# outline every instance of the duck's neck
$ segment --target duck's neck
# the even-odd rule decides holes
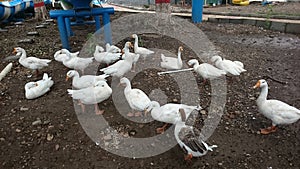
[[[199,64],[198,62],[195,62],[193,66],[194,70],[196,70],[198,68]]]
[[[73,79],[78,79],[79,77],[79,73],[76,71],[75,70]]]
[[[181,65],[182,65],[181,52],[182,51],[178,50],[178,64]]]
[[[131,89],[131,85],[130,81],[126,81],[125,84],[126,82],[126,86],[124,90],[125,93],[129,92]]]
[[[134,46],[135,51],[137,47],[138,49],[138,37],[136,35],[134,45]]]
[[[19,59],[20,60],[22,60],[26,58],[26,52],[23,48],[21,51],[21,55]]]
[[[267,100],[268,90],[268,86],[265,86],[261,88],[261,91],[259,96],[257,100],[258,103],[260,103]]]

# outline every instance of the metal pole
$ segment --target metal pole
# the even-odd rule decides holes
[[[203,0],[192,0],[192,21],[195,23],[201,23],[202,21],[203,5]]]

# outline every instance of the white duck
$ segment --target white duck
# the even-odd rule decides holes
[[[178,49],[178,51],[177,58],[171,57],[167,57],[163,54],[161,54],[161,58],[162,62],[160,63],[162,68],[171,69],[181,69],[183,65],[183,63],[181,57],[181,52],[183,51],[183,47],[181,45]]]
[[[206,81],[206,79],[212,80],[213,79],[218,78],[224,75],[226,75],[226,72],[223,70],[217,68],[212,65],[205,63],[199,64],[198,60],[194,59],[192,59],[188,61],[188,65],[191,66],[193,66],[194,71],[198,74]]]
[[[134,60],[134,58],[132,57],[125,57],[124,60],[120,60],[113,64],[105,68],[100,69],[100,71],[101,71],[108,75],[115,76],[120,78],[123,77],[124,74],[128,72],[132,69],[132,64]]]
[[[85,75],[79,76],[79,73],[75,70],[71,70],[67,72],[66,77],[66,81],[68,81],[68,79],[73,78],[72,82],[72,86],[78,89],[86,88],[91,86],[97,81],[103,80],[106,81],[106,79],[104,79],[110,75],[108,75],[104,74],[96,76],[94,75]]]
[[[149,113],[149,109],[151,101],[147,95],[141,90],[136,88],[133,89],[132,90],[130,80],[125,77],[124,77],[120,79],[120,84],[125,84],[126,86],[124,90],[124,94],[127,101],[132,110],[140,111],[144,111],[145,117],[147,114],[148,111]],[[135,115],[136,116],[140,116],[140,112],[136,113],[129,112],[131,113],[126,114],[130,117]]]
[[[94,57],[97,62],[102,63],[106,63],[108,65],[120,59],[122,53],[113,53],[108,51],[104,52],[104,50],[101,46],[97,45],[96,44],[96,48],[94,53]]]
[[[136,65],[136,64],[140,56],[140,54],[137,54],[130,52],[130,48],[134,47],[133,46],[131,42],[126,42],[123,49],[124,54],[122,55],[122,59],[126,59],[124,58],[129,57],[133,58],[133,66],[132,70],[134,73]]]
[[[272,126],[264,129],[261,129],[261,133],[264,134],[268,134],[277,130],[277,125],[286,124],[290,124],[295,122],[299,120],[300,118],[300,110],[285,103],[281,101],[277,100],[267,100],[268,90],[268,85],[265,79],[260,79],[253,88],[261,88],[261,92],[257,100],[256,101],[258,108],[259,112],[263,114],[266,117],[272,120]]]
[[[155,52],[143,47],[139,47],[138,44],[138,36],[136,34],[132,34],[132,38],[136,39],[135,40],[134,45],[134,51],[136,54],[140,54],[144,59],[145,60],[147,56],[154,53]]]
[[[34,99],[39,97],[43,95],[49,91],[50,91],[50,87],[54,84],[53,79],[52,81],[50,76],[49,78],[47,73],[44,73],[43,78],[43,79],[36,82],[29,82],[25,84],[25,95],[26,99]]]
[[[62,50],[57,50],[59,51],[55,52],[54,57],[55,60],[59,62],[62,62],[70,57],[68,56],[69,54],[73,57],[78,57],[79,53],[79,51],[77,52],[71,53],[66,49]]]
[[[174,131],[175,138],[179,145],[184,151],[187,154],[184,159],[189,161],[194,157],[200,157],[206,155],[208,151],[213,151],[213,147],[214,148],[218,147],[215,145],[210,146],[206,143],[200,138],[201,134],[201,133],[197,128],[185,124],[186,120],[186,114],[183,108],[179,110],[181,117],[176,123]]]
[[[84,69],[88,67],[93,61],[94,57],[83,58],[72,55],[71,54],[67,49],[62,49],[63,53],[64,51],[68,57],[64,61],[63,59],[63,64],[67,67],[71,69],[77,69],[82,71],[83,73],[84,71]]]
[[[85,112],[85,108],[84,104],[91,105],[89,104],[94,104],[95,106],[95,113],[98,114],[103,114],[104,110],[99,110],[98,103],[99,103],[107,99],[111,96],[112,92],[112,90],[105,81],[96,81],[94,85],[89,87],[77,90],[73,90],[69,89],[67,90],[69,95],[71,95],[73,99],[78,100],[80,101],[82,108],[82,112]]]
[[[234,62],[230,60],[222,59],[220,56],[216,55],[217,56],[213,56],[211,59],[212,62],[215,63],[216,67],[225,71],[226,71],[227,74],[232,75],[236,75],[234,76],[240,75],[240,73],[247,71],[242,67],[243,65],[242,63],[238,61],[239,62]]]
[[[181,116],[179,112],[179,109],[184,109],[186,114],[186,118],[187,116],[188,118],[193,110],[197,110],[197,111],[201,110],[201,106],[191,106],[183,104],[169,103],[162,106],[156,101],[152,101],[151,104],[150,109],[152,109],[151,111],[151,115],[153,119],[158,121],[166,123],[164,126],[156,129],[157,133],[163,133],[168,124],[175,124],[178,119],[181,119]]]
[[[48,59],[42,59],[34,57],[27,57],[26,52],[23,48],[19,47],[15,47],[13,53],[16,53],[16,55],[21,55],[19,59],[19,63],[23,66],[25,67],[36,71],[36,74],[38,74],[39,69],[41,69],[48,66],[48,62],[49,63],[52,61]]]
[[[115,53],[121,53],[121,49],[118,47],[114,45],[110,45],[109,43],[106,43],[106,52]]]

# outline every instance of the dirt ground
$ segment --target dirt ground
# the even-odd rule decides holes
[[[109,153],[98,146],[90,139],[82,128],[76,115],[71,97],[67,94],[66,90],[72,87],[70,82],[65,82],[65,75],[68,70],[60,63],[53,60],[53,53],[62,48],[56,23],[50,23],[46,29],[38,29],[34,27],[42,22],[27,21],[20,25],[7,26],[8,32],[0,32],[0,41],[1,47],[0,54],[1,60],[0,67],[1,71],[9,62],[13,62],[13,70],[1,81],[0,90],[1,109],[0,128],[1,168],[156,168],[266,168],[300,168],[300,123],[284,126],[280,126],[278,131],[269,135],[262,135],[257,132],[261,128],[269,126],[272,122],[257,112],[255,101],[260,91],[251,89],[257,80],[267,76],[274,79],[267,79],[269,83],[269,97],[284,101],[300,109],[300,75],[299,71],[300,63],[300,42],[299,35],[287,34],[265,30],[261,28],[247,25],[204,23],[197,25],[223,54],[229,59],[239,60],[244,63],[247,72],[236,78],[231,79],[227,85],[227,101],[224,114],[218,127],[208,141],[219,146],[215,150],[200,158],[194,158],[191,164],[183,160],[183,152],[178,145],[162,154],[153,157],[138,159],[122,157]],[[34,100],[26,100],[24,94],[24,86],[26,82],[38,80],[42,77],[28,77],[32,72],[20,65],[17,60],[7,60],[14,48],[18,46],[25,48],[29,56],[52,59],[51,65],[43,70],[51,76],[55,83],[48,94]],[[140,123],[131,122],[119,116],[111,98],[98,105],[106,110],[104,116],[111,125],[134,137],[146,137],[155,135],[155,128],[160,127],[163,123],[155,122],[141,125]],[[88,33],[93,33],[94,26],[81,26],[73,29],[77,36],[71,38],[72,51],[79,51],[88,37]],[[154,79],[147,76],[151,71],[136,77],[133,82],[133,87],[139,87],[149,95],[151,87],[158,85],[162,88],[172,88],[166,79],[161,83],[140,83]],[[161,47],[169,48],[170,44],[180,44],[165,37],[162,41],[158,38],[151,38],[142,35],[143,45],[150,48]],[[210,85],[202,85],[202,79],[198,77],[198,86],[201,93],[201,106],[209,103]],[[25,35],[31,31],[39,31],[39,36],[33,37],[34,44],[18,43],[21,39],[32,38]],[[169,99],[174,102],[174,98],[179,102],[176,92],[171,91]],[[188,60],[191,52],[187,49],[183,53],[183,60]],[[125,13],[116,13],[113,18],[122,17]],[[31,124],[39,118],[42,124],[36,125]],[[175,52],[176,48],[170,50]]]

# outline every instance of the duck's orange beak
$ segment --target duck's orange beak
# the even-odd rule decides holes
[[[260,87],[260,81],[258,81],[255,86],[252,87],[255,89]]]
[[[12,53],[15,54],[17,53],[17,49],[15,47]]]
[[[134,47],[131,42],[129,45],[129,47],[133,48]]]
[[[70,80],[69,79],[69,76],[66,76],[65,82],[66,81]]]

